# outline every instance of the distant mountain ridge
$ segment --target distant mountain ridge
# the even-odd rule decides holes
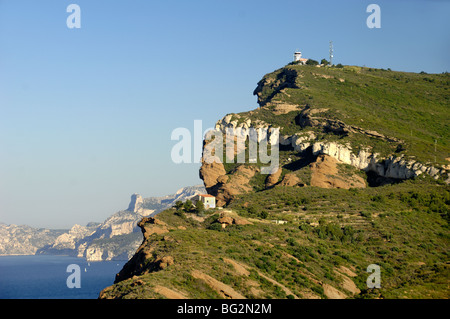
[[[0,255],[31,255],[35,253],[37,249],[52,242],[68,230],[55,230],[40,228],[34,228],[27,225],[13,225],[15,224],[8,225],[4,223],[0,223]]]
[[[203,185],[183,187],[174,194],[160,197],[143,198],[137,194],[133,194],[128,209],[119,211],[109,217],[102,223],[91,222],[84,226],[75,224],[70,230],[55,230],[40,228],[35,228],[25,225],[20,226],[0,224],[0,255],[29,255],[36,254],[67,255],[85,258],[89,261],[114,260],[125,260],[132,256],[141,243],[143,238],[140,230],[137,224],[143,217],[155,215],[162,211],[171,207],[179,200],[184,201],[200,193],[207,193]]]

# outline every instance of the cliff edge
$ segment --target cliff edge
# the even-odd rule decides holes
[[[341,68],[289,65],[264,76],[254,91],[260,107],[252,111],[226,115],[216,123],[212,136],[222,136],[224,143],[230,140],[230,132],[235,137],[231,144],[233,154],[224,148],[211,155],[207,150],[214,138],[205,140],[200,175],[209,194],[215,195],[219,206],[228,205],[236,195],[280,186],[309,186],[343,188],[358,188],[396,183],[404,180],[426,176],[449,183],[450,179],[448,132],[446,128],[450,120],[444,96],[449,80],[448,73],[427,75],[351,66]],[[278,169],[270,174],[262,174],[261,169],[264,165],[257,159],[251,163],[249,157],[251,140],[258,142],[267,139],[275,140],[279,150]]]
[[[146,216],[139,223],[144,239],[137,252],[117,275],[114,284],[100,292],[100,298],[222,298],[231,299],[254,298],[448,298],[450,269],[448,265],[450,189],[449,182],[448,106],[446,92],[450,80],[448,73],[427,75],[348,66],[342,68],[289,65],[264,76],[255,90],[260,106],[257,110],[224,116],[205,139],[200,174],[208,193],[215,196],[219,207],[203,211],[185,205],[163,211],[155,218]],[[379,290],[367,286],[367,267],[374,264],[380,266],[383,284]],[[278,164],[266,170],[271,159]],[[251,152],[255,144],[263,153]],[[238,128],[239,134],[226,134]],[[226,147],[226,141],[232,141],[231,147]]]

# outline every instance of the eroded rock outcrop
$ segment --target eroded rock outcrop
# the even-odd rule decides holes
[[[254,175],[259,172],[259,168],[252,166],[242,164],[235,169],[227,175],[223,175],[218,178],[218,182],[212,187],[208,189],[208,193],[214,195],[216,198],[216,205],[219,207],[229,203],[233,198],[236,195],[248,192],[253,190],[253,189],[249,182]]]
[[[311,185],[322,187],[348,188],[353,187],[366,187],[366,181],[360,176],[356,175],[346,176],[339,176],[338,171],[335,167],[340,163],[350,165],[360,170],[373,173],[382,178],[394,180],[403,180],[427,174],[435,178],[448,174],[447,170],[424,164],[414,160],[392,155],[386,158],[372,152],[370,147],[361,148],[356,154],[350,145],[321,139],[315,132],[307,129],[320,127],[326,131],[341,135],[350,133],[355,134],[361,134],[384,141],[397,142],[402,142],[394,137],[388,137],[375,131],[365,130],[355,126],[350,126],[338,120],[330,120],[317,115],[326,112],[326,109],[311,109],[307,107],[296,119],[299,125],[299,132],[291,135],[280,135],[278,140],[281,147],[289,147],[293,150],[300,153],[310,152],[313,156],[318,157],[316,164],[311,166],[312,172]],[[227,205],[236,195],[252,191],[252,186],[248,183],[255,175],[261,173],[257,165],[241,164],[228,173],[220,160],[206,162],[204,158],[200,170],[200,177],[204,182],[207,193],[216,196],[218,206]],[[272,138],[273,126],[261,120],[252,120],[242,115],[229,114],[216,123],[215,129],[225,136],[227,131],[231,129],[239,131],[244,136],[252,137],[258,142],[265,138],[271,143],[275,140]],[[279,169],[268,175],[265,181],[265,187],[269,188],[276,185],[285,186],[304,185],[295,174],[286,174],[280,182],[282,171],[280,166]],[[328,171],[327,175],[319,173]],[[448,176],[446,182],[450,182]]]
[[[325,113],[330,110],[326,108],[313,108],[306,106],[295,119],[296,123],[302,128],[311,127],[321,128],[325,132],[332,132],[338,135],[342,135],[352,133],[357,133],[369,136],[370,137],[379,139],[391,142],[404,142],[394,137],[389,137],[382,134],[378,132],[371,130],[366,130],[362,128],[352,125],[348,125],[342,121],[335,119],[331,119],[324,116],[318,116],[321,114]]]
[[[173,257],[165,255],[160,255],[154,254],[154,248],[158,243],[148,239],[154,234],[159,235],[169,232],[169,229],[174,229],[164,222],[156,218],[150,217],[144,217],[138,224],[142,232],[144,239],[134,255],[131,258],[124,266],[120,272],[116,276],[115,283],[130,278],[134,276],[161,270],[166,268],[174,263]]]
[[[342,145],[335,142],[315,142],[312,147],[312,152],[314,155],[325,154],[330,156],[338,160],[343,163],[348,164],[357,168],[368,172],[370,171],[375,173],[380,176],[389,178],[402,179],[407,179],[419,176],[424,173],[431,176],[436,179],[442,176],[448,175],[448,170],[436,168],[430,165],[426,165],[414,160],[409,160],[402,156],[396,156],[392,155],[386,158],[382,158],[376,153],[374,154],[367,150],[362,150],[355,154],[352,152],[352,148],[348,145]]]
[[[279,143],[281,151],[294,151],[306,158],[310,155],[317,158],[322,155],[327,156],[318,158],[316,164],[310,167],[314,170],[312,185],[323,187],[331,187],[348,188],[351,184],[355,187],[365,187],[366,183],[361,176],[342,176],[328,177],[317,172],[329,170],[338,175],[339,170],[330,168],[340,164],[347,164],[367,173],[372,181],[371,186],[395,182],[423,175],[429,175],[436,179],[442,177],[446,183],[450,183],[450,172],[448,168],[417,161],[414,156],[407,155],[406,142],[397,137],[386,134],[386,132],[396,132],[390,130],[384,131],[371,128],[374,124],[368,124],[369,128],[361,127],[350,121],[346,122],[350,111],[346,108],[330,102],[330,106],[318,106],[316,101],[305,79],[313,77],[343,83],[347,80],[326,73],[292,67],[285,67],[266,75],[258,84],[253,93],[258,99],[259,108],[252,111],[235,114],[228,114],[216,122],[214,133],[226,137],[229,132],[247,141],[234,148],[234,156],[247,152],[250,147],[250,141],[260,142],[267,139],[271,145]],[[248,192],[252,187],[248,184],[254,175],[263,173],[256,170],[244,178],[238,179],[234,177],[238,173],[233,165],[226,165],[203,161],[200,173],[208,193],[216,196],[219,206],[226,204],[237,194]],[[265,180],[265,189],[278,185],[293,186],[303,183],[295,179],[305,175],[294,173],[299,166],[282,164],[271,171]],[[240,167],[245,167],[252,163],[250,157]],[[373,149],[383,149],[382,156]],[[214,154],[220,158],[223,154]],[[260,164],[252,166],[258,168]],[[359,120],[364,124],[364,119]]]
[[[303,186],[303,184],[301,184],[301,181],[295,173],[289,173],[285,175],[280,183],[280,186],[286,186],[290,187],[300,185],[298,186]]]
[[[257,88],[252,93],[258,97],[258,103],[261,107],[265,107],[269,108],[276,114],[285,114],[292,111],[296,110],[300,107],[296,104],[288,103],[284,102],[273,99],[274,96],[280,93],[283,94],[287,94],[285,90],[288,88],[298,88],[298,83],[297,85],[296,80],[300,75],[297,70],[289,69],[284,69],[279,73],[278,73],[275,79],[271,77],[265,77],[260,81],[258,83]]]
[[[338,167],[338,160],[330,156],[326,155],[319,155],[316,161],[310,165],[311,167],[311,186],[315,186],[323,188],[341,188],[345,189],[354,188],[365,188],[366,184],[365,180],[360,176],[355,174],[345,175],[341,173]]]

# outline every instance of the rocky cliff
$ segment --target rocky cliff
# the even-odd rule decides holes
[[[99,298],[224,298],[228,299],[259,298],[324,298],[333,299],[356,298],[448,298],[448,230],[450,195],[449,183],[448,107],[446,90],[450,79],[448,74],[424,75],[347,66],[340,68],[290,65],[264,76],[255,90],[260,106],[257,110],[224,116],[205,137],[200,175],[208,193],[216,197],[218,208],[200,212],[183,207],[163,211],[157,218],[144,217],[139,224],[145,238],[136,253],[116,276],[115,284],[104,289]],[[367,285],[367,267],[373,263],[382,267],[382,287],[374,290]],[[267,158],[275,154],[278,168],[267,170]],[[440,122],[432,121],[429,113],[440,117]]]
[[[61,235],[52,243],[37,250],[36,254],[60,254],[86,258],[89,261],[114,260],[116,259],[123,260],[131,256],[139,245],[142,237],[137,235],[133,236],[127,236],[133,233],[137,233],[137,222],[145,216],[136,212],[126,210],[115,213],[102,223],[91,223],[86,226],[75,225],[68,232]],[[116,240],[118,244],[113,244]]]
[[[372,99],[382,99],[382,95],[378,96],[367,94],[366,86],[374,86],[372,74],[365,76],[365,68],[338,70],[331,68],[321,68],[301,66],[288,66],[263,77],[254,92],[258,98],[259,108],[253,111],[226,115],[216,123],[213,135],[223,136],[224,141],[232,134],[234,138],[234,158],[224,151],[213,155],[206,151],[210,144],[209,139],[205,140],[200,176],[208,192],[216,197],[219,207],[228,204],[236,195],[281,185],[330,187],[343,188],[375,186],[423,176],[428,176],[450,183],[448,149],[447,142],[441,138],[440,154],[429,140],[419,140],[410,128],[410,137],[397,127],[404,127],[404,119],[386,114],[386,105],[378,109]],[[258,143],[266,138],[270,144],[276,143],[280,151],[279,169],[266,176],[262,176],[261,165],[246,158],[245,162],[238,162],[240,153],[248,154],[252,138]],[[413,85],[409,89],[421,97],[416,103],[426,103],[430,112],[441,112],[443,106],[416,91]],[[346,91],[346,95],[356,96],[359,100],[352,99],[347,106],[332,98],[338,94],[334,90]],[[441,123],[436,131],[428,130],[430,136],[446,132]],[[386,92],[384,85],[385,79],[380,77],[376,83]],[[367,115],[358,119],[353,115],[365,111]],[[416,149],[429,149],[430,155]],[[329,164],[333,161],[335,168],[330,170]],[[392,89],[398,99],[397,87]],[[447,80],[442,75],[442,85]],[[401,75],[386,75],[394,78]],[[397,107],[392,107],[392,112],[396,112]],[[353,168],[353,172],[349,173],[349,166]],[[324,178],[333,174],[335,178]],[[448,114],[443,117],[448,120]],[[244,139],[239,143],[238,138]],[[438,154],[441,160],[437,161]]]
[[[8,225],[0,222],[0,255],[34,255],[38,249],[53,242],[61,235],[67,231],[65,230],[55,230],[40,228],[35,228],[25,225]]]

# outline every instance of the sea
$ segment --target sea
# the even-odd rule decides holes
[[[32,255],[30,256],[0,256],[0,299],[97,299],[101,290],[113,284],[116,275],[122,268],[126,261],[113,261],[87,262],[86,259],[66,256],[40,255]]]

